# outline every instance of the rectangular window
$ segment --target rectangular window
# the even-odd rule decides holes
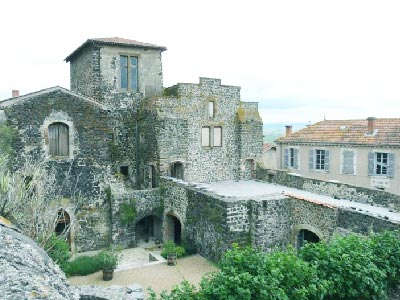
[[[133,91],[137,91],[138,89],[138,57],[134,56],[131,56],[121,55],[120,58],[121,86],[122,89],[128,89]]]
[[[294,148],[290,148],[289,151],[289,166],[293,168],[295,167],[295,150]]]
[[[213,146],[216,147],[221,147],[222,145],[222,127],[214,127],[213,130],[213,138],[214,136],[213,142]]]
[[[128,57],[126,56],[120,56],[120,62],[121,80],[121,88],[127,89],[128,87]]]
[[[382,153],[376,152],[375,155],[375,174],[378,175],[387,175],[388,165],[388,153]]]
[[[208,104],[208,112],[209,118],[213,118],[214,116],[214,103],[213,101],[209,101]]]
[[[137,91],[138,89],[138,58],[134,56],[132,57],[130,57],[130,74],[129,81],[130,85],[129,85],[131,90]]]
[[[316,160],[315,169],[318,170],[325,170],[325,150],[322,150],[318,149],[315,151],[316,155]]]
[[[202,127],[202,134],[201,138],[202,146],[205,147],[210,147],[210,132],[211,128],[209,127]]]

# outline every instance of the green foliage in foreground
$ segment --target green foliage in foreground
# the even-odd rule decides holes
[[[165,292],[158,296],[150,290],[150,299],[181,300],[220,300],[224,299],[239,300],[297,300],[316,299],[320,300],[387,299],[388,289],[400,283],[400,231],[377,233],[367,237],[351,235],[346,237],[338,237],[327,243],[307,244],[298,251],[291,248],[284,251],[274,251],[270,253],[263,253],[250,247],[241,248],[236,245],[225,254],[220,264],[220,271],[203,277],[199,289],[187,282],[183,282],[169,293]]]

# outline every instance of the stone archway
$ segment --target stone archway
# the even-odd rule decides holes
[[[59,236],[65,234],[68,243],[71,249],[71,220],[70,216],[65,209],[59,209],[57,213],[57,217],[54,231],[57,236]]]
[[[304,246],[306,242],[307,243],[316,243],[320,241],[320,238],[313,232],[306,229],[301,229],[298,234],[297,237],[297,248],[300,248]]]
[[[135,226],[135,237],[136,245],[138,245],[158,240],[160,241],[161,239],[161,221],[158,217],[153,215],[149,215],[149,216],[144,217],[137,222]]]
[[[317,229],[312,226],[305,224],[301,225],[297,225],[294,229],[293,233],[292,234],[292,240],[294,244],[297,248],[298,249],[302,247],[307,243],[315,243],[319,242],[323,240],[323,236],[321,232]]]
[[[182,225],[180,221],[177,217],[167,213],[166,218],[165,238],[164,240],[166,241],[171,240],[175,242],[175,244],[181,244],[182,240],[182,229],[183,229]]]

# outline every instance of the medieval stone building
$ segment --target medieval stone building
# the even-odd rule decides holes
[[[73,234],[76,247],[80,250],[92,249],[106,245],[111,237],[110,227],[120,232],[119,223],[109,217],[110,211],[114,211],[105,191],[111,188],[111,196],[116,202],[120,199],[136,199],[138,219],[149,216],[151,211],[160,207],[158,194],[160,175],[172,176],[187,181],[207,182],[248,178],[255,175],[255,158],[260,153],[262,144],[262,122],[257,109],[257,103],[240,102],[240,87],[221,85],[220,79],[200,78],[199,84],[180,84],[163,90],[161,55],[165,47],[119,38],[89,39],[65,59],[70,65],[70,90],[59,87],[54,87],[1,101],[0,112],[5,122],[18,130],[17,153],[20,164],[28,156],[45,160],[56,172],[66,198],[70,197],[72,193],[79,193],[87,199],[87,207],[82,208],[80,218],[71,215],[76,224]],[[152,206],[141,211],[140,200],[144,197],[150,202],[143,205]],[[154,217],[154,226],[161,226],[162,214]],[[135,197],[138,192],[142,197]]]
[[[118,38],[88,39],[65,60],[70,63],[71,90],[55,87],[0,101],[0,121],[17,130],[15,167],[21,166],[28,157],[45,162],[48,168],[54,171],[64,197],[59,203],[53,203],[55,215],[60,211],[64,212],[60,227],[70,226],[71,249],[78,251],[93,250],[115,243],[126,247],[137,245],[140,240],[173,240],[178,243],[184,242],[209,258],[218,258],[233,242],[250,243],[265,250],[290,243],[301,245],[304,240],[316,241],[330,238],[333,234],[352,231],[360,233],[398,227],[400,220],[400,202],[398,197],[382,191],[360,191],[350,186],[335,186],[321,182],[307,181],[283,172],[271,176],[264,170],[256,168],[256,160],[262,151],[262,121],[259,115],[257,103],[240,101],[240,87],[223,85],[219,79],[203,78],[196,84],[182,83],[163,89],[161,54],[165,47]],[[76,195],[85,200],[76,212],[71,210]],[[325,197],[304,191],[324,191]],[[341,202],[336,199],[339,192],[346,199]],[[273,181],[287,186],[266,183],[261,181]],[[257,176],[260,181],[250,180]]]

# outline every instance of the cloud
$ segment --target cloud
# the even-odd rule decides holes
[[[385,116],[397,116],[397,109],[400,98],[400,41],[397,37],[400,26],[398,15],[400,5],[398,1],[368,1],[363,0],[311,1],[213,1],[205,0],[200,3],[191,2],[150,0],[129,2],[118,0],[113,1],[114,12],[110,12],[110,4],[105,2],[77,1],[25,1],[18,0],[3,2],[0,18],[3,45],[0,49],[0,99],[9,98],[12,89],[19,89],[25,93],[56,85],[69,88],[69,66],[62,60],[89,37],[119,36],[168,46],[168,50],[163,53],[163,65],[164,85],[169,86],[178,82],[198,82],[198,76],[221,77],[223,84],[242,86],[242,100],[259,101],[264,118],[306,121],[321,119],[325,113],[328,118],[363,118],[368,115]]]

